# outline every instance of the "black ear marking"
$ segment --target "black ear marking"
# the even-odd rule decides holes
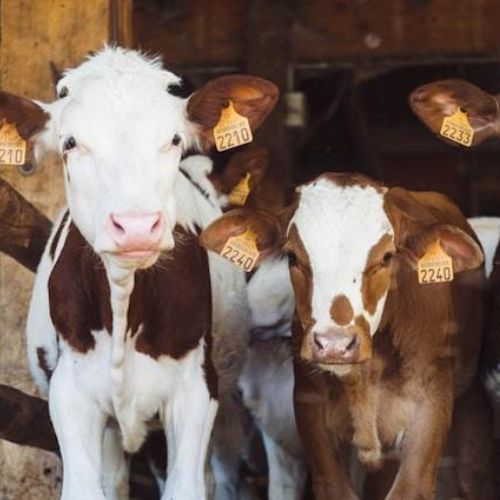
[[[174,96],[182,98],[186,98],[194,92],[194,87],[190,81],[183,77],[181,77],[180,81],[176,83],[172,83],[168,85],[167,90],[168,93]]]

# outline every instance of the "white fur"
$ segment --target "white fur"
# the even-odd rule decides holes
[[[247,362],[241,375],[239,384],[243,394],[244,401],[262,435],[268,463],[269,475],[268,496],[270,500],[297,499],[302,497],[306,474],[306,465],[295,421],[293,398],[294,375],[291,348],[286,339],[291,337],[291,323],[294,307],[294,297],[286,259],[276,259],[266,260],[257,270],[248,284],[248,291],[251,313],[252,339]]]
[[[384,195],[371,186],[339,186],[327,178],[321,178],[300,188],[300,203],[289,225],[295,224],[308,255],[311,267],[313,284],[312,299],[312,318],[315,322],[314,332],[321,333],[338,327],[330,316],[330,310],[333,298],[342,294],[349,299],[355,316],[362,315],[369,322],[371,335],[375,334],[380,321],[387,293],[379,300],[374,314],[370,314],[363,306],[361,288],[363,274],[371,248],[386,234],[394,235],[393,229],[383,207]]]
[[[35,146],[37,157],[49,150],[60,151],[67,136],[75,136],[78,146],[66,156],[66,191],[72,220],[95,251],[101,255],[110,282],[113,332],[94,332],[96,347],[85,354],[74,352],[63,340],[59,341],[50,319],[48,292],[48,282],[53,265],[46,248],[36,277],[27,330],[29,357],[35,380],[43,391],[47,391],[47,381],[38,364],[37,348],[43,347],[50,367],[55,369],[49,388],[50,411],[61,449],[64,466],[63,499],[100,499],[123,484],[123,459],[117,452],[116,441],[106,438],[104,453],[102,447],[109,417],[117,420],[124,449],[135,451],[141,444],[147,432],[147,423],[158,411],[164,423],[169,447],[168,476],[162,499],[198,500],[205,497],[204,470],[206,452],[218,403],[210,398],[203,373],[204,341],[179,361],[162,355],[157,361],[133,349],[135,340],[126,335],[126,316],[136,268],[152,265],[156,258],[141,262],[117,260],[110,252],[115,248],[103,228],[110,213],[135,210],[162,211],[168,228],[162,241],[162,249],[170,249],[173,243],[171,230],[177,222],[192,232],[196,226],[203,228],[222,214],[216,199],[206,199],[178,170],[182,147],[170,145],[174,134],[181,134],[184,148],[196,141],[195,128],[185,117],[186,101],[166,93],[167,84],[178,82],[178,77],[161,69],[159,62],[149,60],[135,52],[106,48],[79,67],[66,73],[57,88],[67,87],[70,95],[44,107],[52,116],[46,130],[36,138]],[[221,409],[226,404],[225,397],[235,391],[245,354],[248,311],[243,273],[216,255],[209,255],[212,296],[213,359],[218,374]],[[63,250],[69,219],[59,241],[55,262]],[[104,470],[110,455],[118,457],[114,467]],[[56,223],[48,247],[57,229]]]
[[[493,260],[500,238],[500,217],[475,217],[467,219],[481,243],[485,256],[485,269],[487,278],[491,274],[493,267]]]
[[[281,258],[269,259],[263,262],[252,277],[248,285],[248,294],[251,313],[251,325],[253,329],[260,329],[274,325],[278,327],[273,329],[273,336],[279,335],[286,336],[290,336],[291,321],[293,314],[295,304],[293,290],[289,274],[288,263],[286,259]]]

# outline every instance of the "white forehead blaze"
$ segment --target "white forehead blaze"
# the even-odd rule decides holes
[[[342,186],[327,178],[321,178],[300,188],[300,199],[298,207],[290,223],[295,225],[308,256],[312,274],[312,298],[311,311],[315,332],[324,332],[331,328],[339,327],[333,320],[330,313],[332,302],[336,296],[343,295],[348,298],[355,316],[363,315],[370,325],[370,334],[374,334],[379,324],[385,301],[386,295],[379,300],[374,314],[370,314],[363,306],[362,287],[363,277],[370,251],[386,234],[393,235],[393,228],[384,210],[384,193],[371,186],[350,185]]]

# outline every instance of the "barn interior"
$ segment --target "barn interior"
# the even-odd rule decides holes
[[[161,55],[167,68],[183,76],[196,88],[215,76],[231,73],[248,73],[266,78],[278,84],[282,96],[278,106],[255,136],[255,142],[268,148],[271,154],[267,190],[267,206],[280,206],[294,186],[327,171],[360,172],[388,184],[419,190],[437,190],[450,196],[468,216],[500,215],[500,141],[491,140],[472,150],[440,141],[413,114],[408,103],[409,93],[419,85],[441,79],[464,78],[493,94],[499,92],[500,69],[499,0],[276,0],[37,0],[0,0],[0,87],[4,90],[48,101],[53,95],[49,62],[61,68],[77,65],[88,53],[108,42]],[[0,329],[9,335],[0,335],[0,383],[34,394],[35,390],[28,371],[23,334],[33,275],[0,251]],[[50,451],[39,451],[0,440],[0,497],[5,500],[54,498],[60,486],[62,468]],[[0,165],[0,179],[7,181],[52,221],[65,201],[60,167],[50,161],[42,166],[31,163],[18,167]],[[154,485],[143,464],[137,464],[134,498],[151,498]],[[246,471],[247,477],[261,492],[265,491],[265,474]],[[232,152],[212,155],[217,168],[222,170]]]
[[[387,183],[419,190],[436,190],[446,193],[469,215],[499,215],[499,187],[496,166],[499,143],[492,141],[473,151],[444,144],[429,133],[413,114],[408,104],[408,96],[417,86],[440,79],[459,78],[469,80],[493,94],[498,90],[498,42],[496,22],[500,15],[500,5],[495,1],[461,2],[418,0],[379,1],[349,0],[307,2],[181,1],[138,0],[134,2],[132,15],[133,45],[162,55],[167,65],[185,76],[197,86],[215,75],[230,72],[245,72],[269,78],[280,86],[283,103],[258,136],[274,152],[271,167],[279,178],[293,186],[316,176],[323,171],[358,171]]]

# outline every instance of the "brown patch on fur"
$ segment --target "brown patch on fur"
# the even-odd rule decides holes
[[[64,214],[60,224],[55,234],[50,247],[49,254],[52,260],[54,260],[55,254],[56,249],[62,232],[62,230],[69,216],[69,210],[67,210]]]
[[[157,264],[148,269],[136,272],[134,289],[131,295],[128,313],[128,326],[135,335],[142,326],[141,332],[136,342],[136,350],[157,359],[164,354],[178,360],[197,346],[201,339],[205,337],[207,356],[204,363],[205,375],[210,396],[217,397],[217,376],[211,360],[212,347],[211,338],[211,294],[207,255],[198,243],[196,236],[176,226],[174,233],[176,245],[172,251],[161,257]],[[95,254],[76,227],[72,222],[62,252],[53,269],[49,281],[49,292],[51,316],[56,329],[74,350],[84,353],[95,347],[95,341],[91,332],[105,329],[109,334],[112,330],[112,318],[109,286],[105,270],[99,257]]]
[[[292,224],[288,233],[288,239],[283,251],[287,252],[293,252],[296,257],[296,263],[289,266],[290,274],[295,296],[295,307],[303,327],[308,332],[313,323],[311,306],[312,296],[312,280],[311,267],[308,255],[297,229],[296,225]]]
[[[391,235],[385,233],[381,238],[372,248],[369,253],[364,273],[363,274],[361,290],[364,309],[373,315],[379,301],[386,292],[389,286],[391,277],[391,267],[390,262],[384,262],[384,256],[388,253],[394,253],[394,247],[393,240]]]
[[[71,222],[63,249],[51,273],[49,280],[49,297],[51,318],[58,332],[74,350],[84,353],[95,347],[95,339],[90,332],[105,328],[108,332],[112,332],[112,317],[110,303],[108,281],[102,263],[99,258],[92,250],[75,225]]]
[[[44,373],[48,382],[50,381],[52,375],[52,371],[49,367],[47,363],[46,356],[46,352],[44,348],[42,347],[37,347],[36,352],[37,353],[38,365],[40,368]]]
[[[345,295],[341,294],[334,297],[330,310],[330,315],[333,320],[339,325],[347,325],[352,321],[354,314],[351,304],[349,300]]]
[[[370,333],[370,327],[366,319],[361,314],[355,318],[355,324],[358,330],[358,334],[360,341],[358,360],[359,362],[363,362],[372,358],[373,348],[372,343],[372,339]]]

